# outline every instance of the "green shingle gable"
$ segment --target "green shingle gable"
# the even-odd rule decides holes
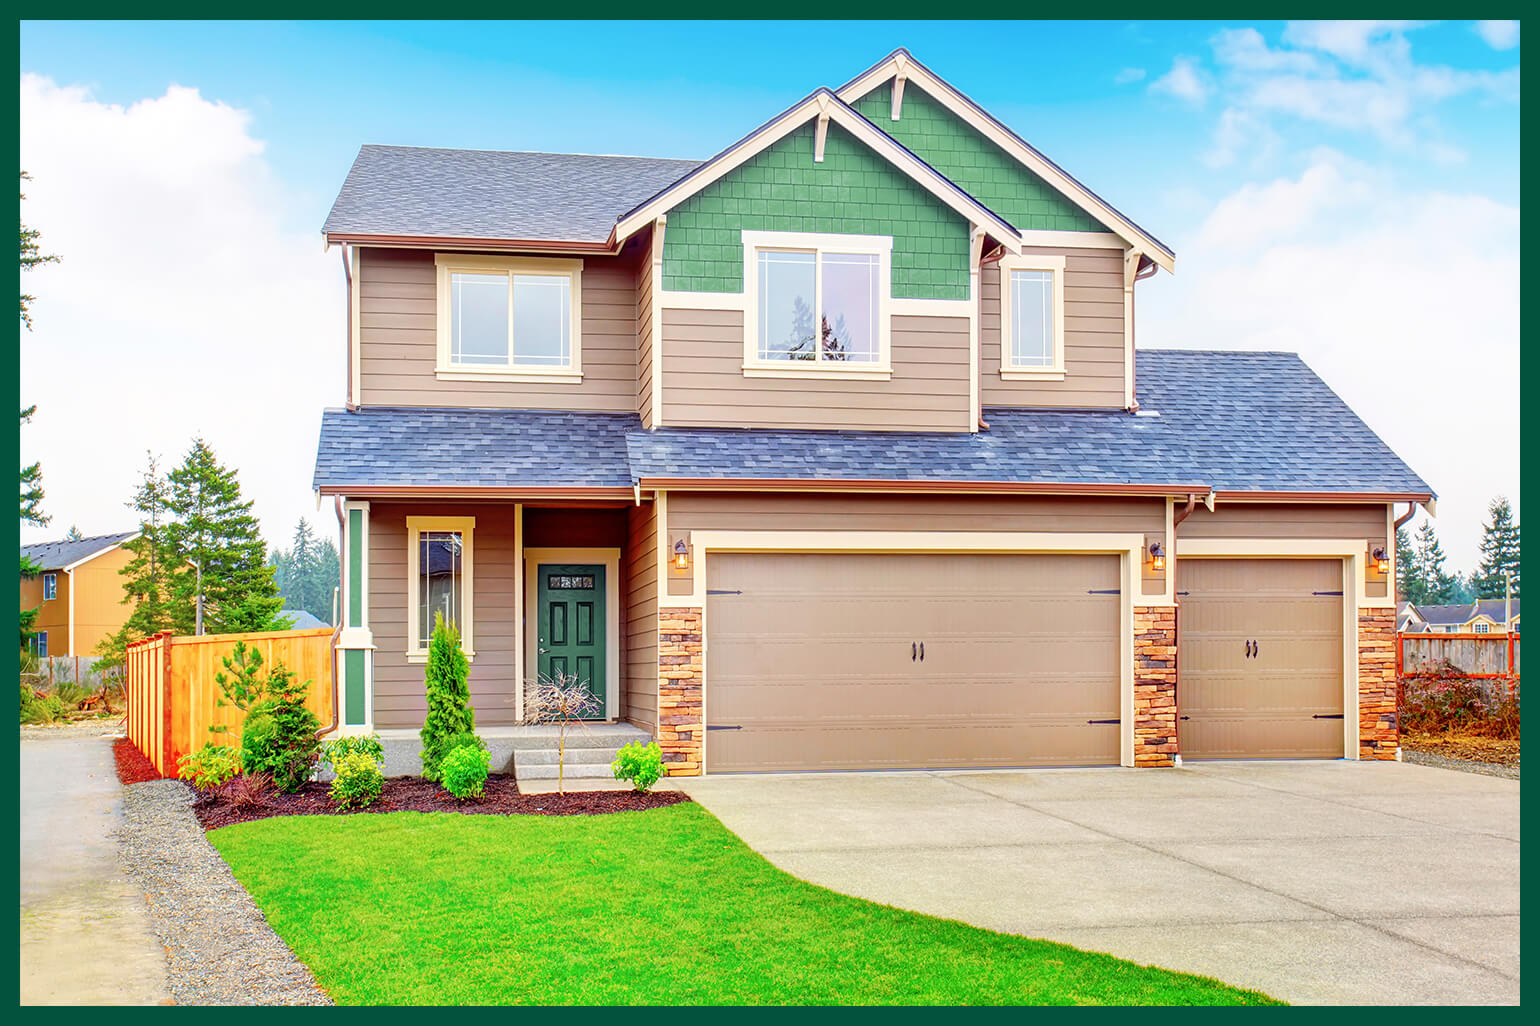
[[[911,82],[905,84],[899,122],[891,121],[891,79],[850,105],[856,110],[1018,230],[1107,231],[1107,229],[1022,164]]]
[[[892,296],[908,298],[967,299],[969,282],[969,227],[967,221],[894,166],[836,124],[828,125],[823,162],[814,163],[815,123],[809,122],[667,212],[663,257],[664,290],[740,293],[744,290],[741,230],[780,231],[892,236]]]

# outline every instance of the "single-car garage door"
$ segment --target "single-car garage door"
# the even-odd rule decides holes
[[[1120,659],[1119,559],[1108,555],[720,553],[709,559],[706,664],[707,771],[873,769],[1109,764],[1118,762]]]
[[[1179,560],[1180,634],[1178,699],[1180,743],[1183,759],[1341,757],[1343,753],[1344,670],[1343,641],[1343,563],[1336,559],[1188,559]]]

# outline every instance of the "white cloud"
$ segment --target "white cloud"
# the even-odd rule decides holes
[[[1473,29],[1488,45],[1497,50],[1507,50],[1519,45],[1520,23],[1515,20],[1485,20],[1475,22]]]
[[[1159,276],[1139,289],[1141,346],[1297,351],[1380,436],[1440,493],[1437,527],[1454,568],[1474,567],[1485,508],[1493,495],[1519,492],[1519,210],[1480,196],[1401,188],[1389,175],[1321,150],[1298,175],[1245,186],[1218,201],[1194,233],[1175,247],[1182,256],[1181,273],[1170,279]]]
[[[284,223],[288,196],[267,163],[247,113],[173,84],[161,95],[123,106],[98,102],[87,89],[24,74],[20,83],[20,165],[32,174],[22,211],[25,222],[41,230],[44,248],[64,260],[27,275],[36,330],[21,333],[21,395],[39,411],[20,439],[25,459],[41,458],[51,527],[25,529],[28,540],[60,535],[73,522],[89,535],[133,527],[136,518],[124,505],[151,450],[176,463],[195,434],[202,434],[226,464],[234,466],[270,541],[285,540],[302,514],[327,534],[335,527],[316,511],[309,487],[321,407],[341,401],[345,370],[345,307],[337,255],[324,256],[317,230],[295,230]]]
[[[1121,85],[1141,81],[1146,77],[1146,70],[1142,68],[1131,67],[1127,67],[1120,70],[1114,77],[1114,83]]]
[[[1389,49],[1404,54],[1407,48],[1404,32],[1425,26],[1424,23],[1405,21],[1334,20],[1290,22],[1285,26],[1283,41],[1294,46],[1322,51],[1351,64],[1372,63],[1377,51]]]
[[[1206,76],[1194,57],[1179,56],[1174,59],[1171,70],[1151,83],[1148,89],[1153,93],[1165,94],[1193,104],[1201,104],[1209,94],[1210,89]]]

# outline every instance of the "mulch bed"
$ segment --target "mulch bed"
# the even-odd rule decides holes
[[[194,813],[205,830],[276,816],[373,814],[404,811],[445,812],[486,815],[592,815],[652,809],[690,801],[686,794],[670,791],[643,793],[628,791],[576,792],[565,794],[520,794],[512,774],[491,774],[487,780],[484,797],[460,802],[435,783],[416,777],[386,778],[379,801],[364,809],[341,811],[330,801],[328,784],[309,782],[293,794],[272,793],[262,807],[233,808],[216,797],[200,796],[193,804]]]
[[[1505,739],[1453,732],[1436,733],[1416,733],[1408,731],[1402,733],[1400,744],[1404,749],[1434,754],[1446,757],[1504,765],[1518,765],[1520,758],[1520,741],[1516,739]]]
[[[144,754],[140,752],[128,738],[123,738],[116,741],[113,746],[118,777],[122,785],[128,785],[163,779],[162,775]]]

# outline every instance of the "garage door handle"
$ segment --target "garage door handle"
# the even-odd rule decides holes
[[[1252,642],[1253,648],[1253,654],[1252,652],[1254,658],[1259,655],[1260,647],[1258,642],[1254,641]]]
[[[924,662],[925,656],[925,651],[923,641],[919,645],[919,660]]]
[[[1247,639],[1245,647],[1245,657],[1249,659],[1252,655],[1252,642]]]
[[[911,660],[914,661],[917,659],[917,643],[913,642],[911,644]]]

